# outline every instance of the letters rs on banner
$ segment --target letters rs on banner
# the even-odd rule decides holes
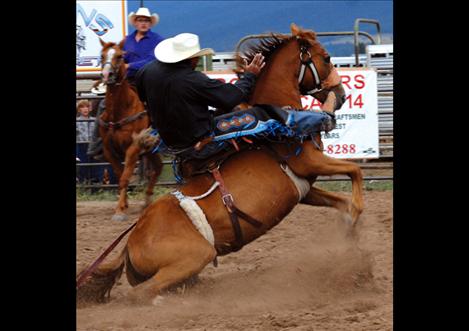
[[[107,42],[119,42],[127,35],[127,1],[123,0],[105,1],[82,1],[78,0],[76,3],[76,72],[97,72],[101,71],[100,54],[102,47],[99,41],[99,38]]]
[[[379,158],[379,139],[378,116],[377,89],[377,72],[373,69],[358,69],[338,68],[346,94],[346,100],[342,108],[335,113],[337,122],[336,128],[327,134],[322,133],[322,140],[324,144],[324,153],[335,158],[356,159],[375,158]],[[310,96],[302,96],[302,106],[306,110],[320,110],[321,105],[319,101]],[[225,73],[221,74],[214,72],[207,72],[209,77],[226,82],[233,83],[237,80],[237,76],[233,73]]]

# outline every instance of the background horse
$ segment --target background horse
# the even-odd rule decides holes
[[[78,289],[77,298],[104,301],[125,266],[128,281],[134,288],[126,298],[132,300],[148,300],[155,297],[159,292],[197,274],[218,255],[224,255],[240,249],[230,218],[219,191],[215,191],[197,202],[203,211],[213,231],[214,241],[213,245],[198,232],[174,195],[168,194],[159,198],[144,211],[130,235],[126,245],[118,258],[94,272],[90,280]],[[305,196],[301,195],[298,189],[280,166],[278,159],[269,148],[252,149],[235,154],[221,164],[220,169],[225,185],[229,190],[237,206],[244,212],[262,223],[260,228],[244,222],[239,223],[244,245],[256,239],[281,221],[300,201],[307,204],[332,206],[341,210],[354,225],[362,210],[362,177],[360,167],[350,162],[332,160],[323,154],[311,140],[301,144],[302,150],[299,155],[290,157],[287,161],[294,171],[308,180],[309,186]],[[273,103],[281,106],[289,105],[301,108],[300,88],[324,88],[318,98],[335,109],[344,97],[341,84],[327,54],[317,41],[315,34],[291,25],[292,36],[276,35],[252,49],[253,54],[261,49],[268,63],[258,78],[251,102]],[[351,200],[311,187],[318,174],[330,175],[336,173],[347,173],[353,180],[353,196]],[[209,173],[191,177],[179,190],[186,196],[197,196],[205,193],[215,182]],[[310,72],[300,85],[298,81],[301,64],[309,54],[319,75],[320,82],[312,78]],[[292,154],[287,145],[274,144],[273,148],[278,155]],[[316,143],[320,142],[319,134]],[[333,80],[337,85],[331,84]]]
[[[118,46],[114,43],[106,43],[100,39],[102,46],[101,56],[103,83],[107,84],[105,99],[105,111],[99,119],[99,133],[103,141],[104,156],[111,165],[116,175],[119,179],[119,200],[112,220],[127,220],[125,212],[128,207],[127,194],[127,188],[142,149],[137,143],[133,143],[133,138],[143,130],[148,128],[150,124],[150,119],[144,108],[143,104],[139,99],[136,91],[125,78],[126,71],[123,59],[123,40]],[[146,190],[145,207],[150,203],[154,186],[162,170],[162,162],[159,154],[147,153],[142,156],[147,159],[147,163],[151,168],[148,185]],[[125,167],[120,163],[124,161]]]

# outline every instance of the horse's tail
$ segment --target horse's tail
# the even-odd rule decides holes
[[[111,290],[114,285],[121,275],[125,264],[125,258],[127,254],[127,245],[116,259],[106,264],[101,265],[93,272],[92,272],[90,277],[77,291],[77,303],[81,303],[96,302],[101,303],[105,302],[109,299]]]
[[[158,142],[159,141],[159,137],[152,134],[153,129],[154,128],[150,127],[142,130],[138,133],[132,133],[133,144],[137,145],[143,152],[148,152],[152,150]]]

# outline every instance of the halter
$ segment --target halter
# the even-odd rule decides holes
[[[321,82],[317,68],[312,60],[311,55],[306,46],[302,45],[300,48],[300,53],[299,55],[301,63],[300,73],[298,79],[298,84],[300,85],[300,89],[305,76],[306,68],[309,68],[315,80],[316,88],[308,91],[302,92],[303,95],[312,95],[322,91]],[[306,60],[303,56],[307,56]]]
[[[122,60],[123,59],[119,60],[118,65],[116,63],[115,67],[112,63],[112,59],[113,58],[109,59],[109,54],[107,54],[107,58],[106,62],[103,63],[102,68],[104,68],[107,64],[110,65],[111,69],[113,73],[117,74],[119,68]],[[122,84],[127,75],[127,71],[119,81],[111,84],[117,85],[117,86]],[[111,56],[114,57],[114,56],[115,55]],[[108,85],[110,84],[105,84]],[[111,49],[113,49],[112,47]]]
[[[98,117],[98,124],[106,129],[116,130],[120,129],[124,126],[137,120],[140,120],[143,116],[148,115],[147,111],[143,109],[143,111],[133,115],[128,116],[124,118],[117,122],[111,122],[113,121],[106,122],[100,117]],[[112,59],[114,56],[113,52],[111,57],[109,53],[112,50],[116,50],[113,48],[111,48],[106,55],[106,62],[102,65],[102,69],[107,65],[109,65],[113,73],[117,74],[119,68],[123,59],[119,59],[115,67],[112,63]],[[117,85],[117,86],[121,85],[126,78],[128,72],[126,72],[119,81],[113,82],[107,82],[106,85]]]

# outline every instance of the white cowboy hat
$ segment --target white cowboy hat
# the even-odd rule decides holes
[[[91,88],[91,92],[95,94],[101,95],[106,93],[106,85],[104,83],[100,83],[95,87]]]
[[[160,61],[166,63],[175,63],[187,59],[215,53],[213,49],[209,48],[200,49],[199,39],[197,35],[189,33],[182,33],[174,37],[166,39],[160,42],[155,48],[154,53],[156,58]]]
[[[156,13],[150,14],[150,12],[148,8],[142,7],[138,9],[136,13],[132,12],[129,14],[128,18],[129,22],[133,25],[135,25],[135,18],[139,16],[142,16],[147,17],[151,19],[151,26],[158,24],[159,20],[159,15]]]

